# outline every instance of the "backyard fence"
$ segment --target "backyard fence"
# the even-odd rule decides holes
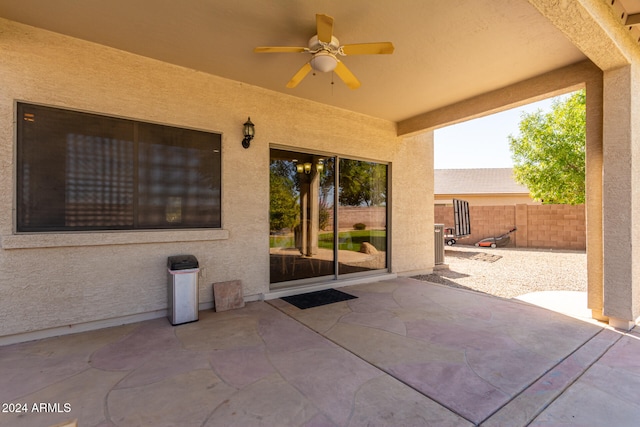
[[[499,206],[469,206],[471,234],[468,238],[459,240],[459,244],[471,245],[484,238],[502,235],[514,227],[518,230],[510,235],[510,247],[586,250],[586,234],[585,205],[533,205],[519,204]],[[448,227],[454,227],[453,206],[435,206],[434,217],[436,223],[441,223]]]
[[[353,229],[356,223],[360,223],[365,224],[366,229],[385,229],[387,224],[387,208],[384,206],[360,207],[351,207],[339,206],[339,222],[338,227],[340,230],[349,229]],[[332,230],[333,218],[332,209],[329,213],[328,225],[324,230]]]

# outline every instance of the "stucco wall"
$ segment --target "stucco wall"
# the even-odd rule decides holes
[[[166,257],[184,252],[196,255],[203,268],[199,302],[211,302],[211,282],[242,280],[245,297],[256,299],[269,288],[268,165],[271,144],[391,163],[392,268],[396,273],[433,268],[433,243],[428,224],[433,222],[432,175],[433,133],[399,139],[395,124],[270,91],[0,19],[0,76],[2,95],[0,105],[0,337],[32,331],[143,314],[162,316],[166,307]],[[151,231],[29,235],[13,234],[14,189],[15,101],[30,102],[222,133],[223,190],[223,230],[191,231]],[[256,136],[249,150],[242,149],[242,124],[249,115],[256,126]]]
[[[406,143],[397,146],[397,150],[394,154],[395,161],[392,167],[393,184],[391,198],[392,207],[391,224],[391,241],[392,267],[393,271],[401,275],[417,274],[431,271],[434,265],[433,216],[433,194],[434,190],[433,171],[433,131],[406,138]]]
[[[640,227],[637,214],[640,201],[640,169],[637,165],[640,161],[640,135],[637,124],[637,118],[640,114],[640,65],[633,65],[606,72],[604,76],[604,136],[606,143],[603,150],[604,172],[603,198],[604,274],[604,313],[607,317],[628,320],[640,319],[640,268],[637,240],[640,236]]]

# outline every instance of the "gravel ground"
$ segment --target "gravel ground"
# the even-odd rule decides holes
[[[580,251],[546,250],[542,249],[500,248],[493,249],[457,245],[445,248],[445,263],[449,268],[441,269],[435,268],[433,274],[414,276],[418,279],[460,288],[472,290],[506,298],[511,298],[534,292],[545,291],[587,291],[587,275],[586,252]]]

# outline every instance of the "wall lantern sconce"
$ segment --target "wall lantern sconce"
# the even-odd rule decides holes
[[[251,140],[254,138],[255,134],[255,126],[251,121],[249,116],[247,120],[244,124],[244,131],[243,129],[244,138],[242,142],[242,146],[246,149],[250,147]]]

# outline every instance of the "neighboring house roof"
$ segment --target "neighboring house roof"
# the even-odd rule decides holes
[[[529,195],[529,191],[526,186],[519,184],[513,179],[513,168],[484,168],[480,169],[438,169],[434,170],[434,194],[445,194],[449,195],[454,194],[524,194]]]

